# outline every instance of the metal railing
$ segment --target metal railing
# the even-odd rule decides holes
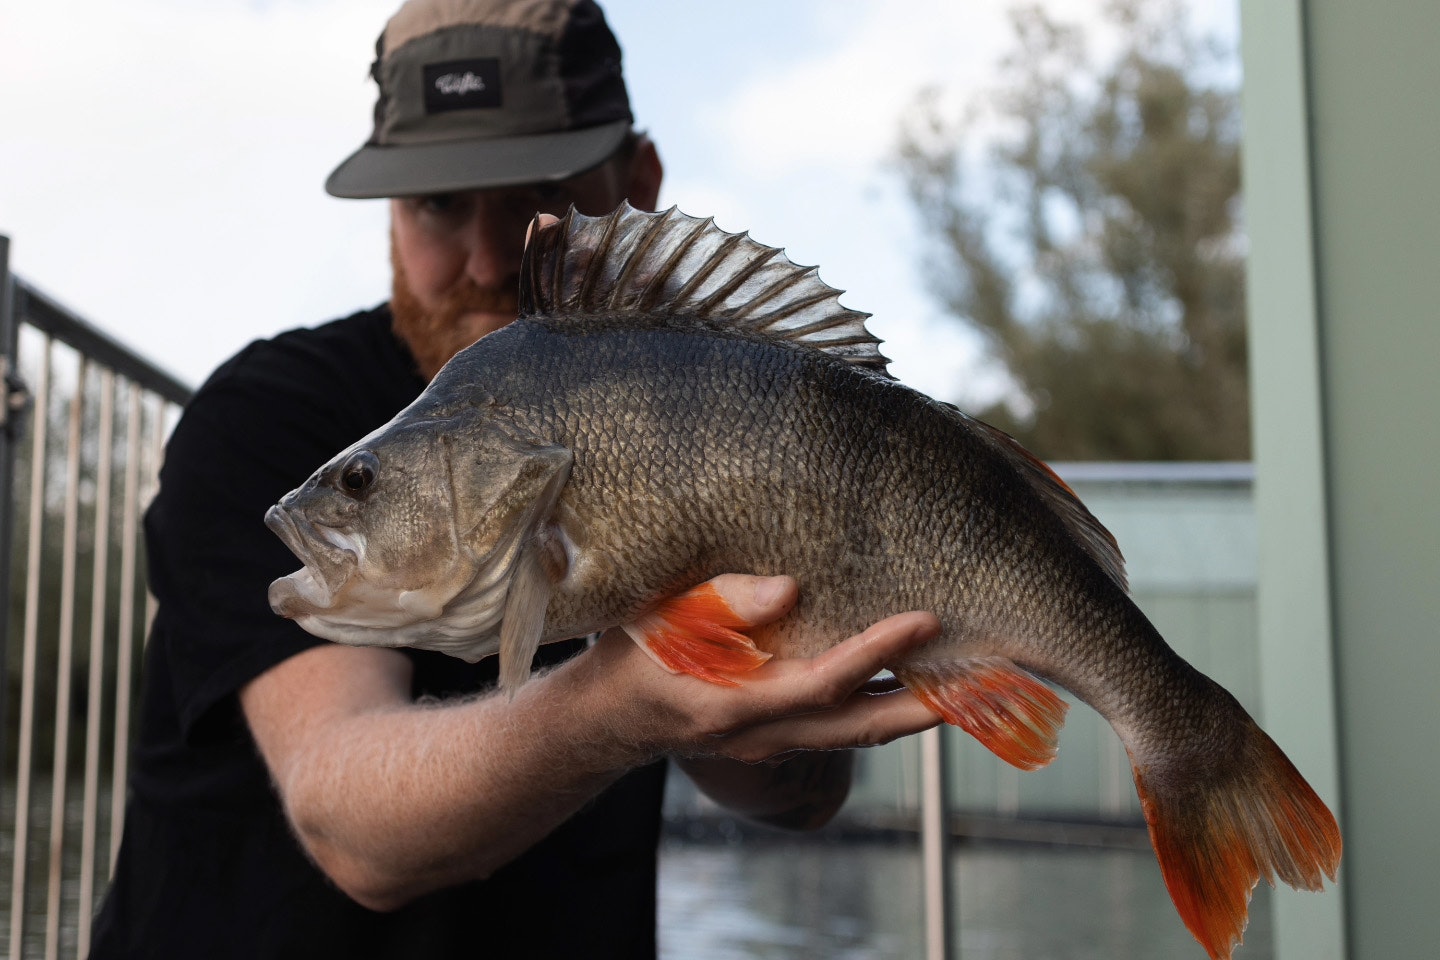
[[[0,881],[8,908],[8,957],[87,955],[90,918],[115,859],[121,832],[131,721],[138,681],[137,656],[154,608],[144,584],[138,520],[153,491],[168,423],[191,389],[138,356],[8,271],[8,240],[0,235],[0,371],[5,383],[0,406],[0,581],[6,592],[0,607],[0,713],[6,733],[0,743],[0,783],[4,796],[0,853],[11,860]]]

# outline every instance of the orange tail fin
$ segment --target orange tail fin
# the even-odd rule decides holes
[[[711,584],[702,585],[664,601],[654,610],[623,626],[626,632],[661,665],[672,673],[687,673],[716,684],[734,686],[739,685],[727,675],[749,672],[770,659],[771,655],[758,649],[752,640],[734,629],[754,626],[736,614]]]
[[[1198,774],[1176,762],[1148,765],[1132,756],[1135,780],[1152,841],[1169,892],[1185,924],[1214,960],[1230,957],[1246,926],[1249,897],[1261,876],[1273,886],[1276,877],[1293,887],[1314,891],[1322,888],[1322,874],[1335,881],[1343,843],[1333,815],[1278,747],[1248,716],[1242,717],[1248,728],[1244,743],[1230,756],[1224,776]]]
[[[1010,661],[999,656],[938,663],[907,664],[894,670],[896,677],[926,705],[949,723],[965,730],[1002,759],[1021,769],[1032,770],[1048,764],[1056,756],[1058,735],[1068,708],[1064,701],[1041,682]]]

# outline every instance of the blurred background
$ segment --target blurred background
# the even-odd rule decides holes
[[[1425,817],[1440,801],[1430,730],[1436,721],[1436,511],[1420,491],[1436,467],[1435,376],[1436,126],[1429,106],[1440,79],[1421,38],[1440,36],[1440,17],[1425,0],[1392,0],[1383,18],[1333,0],[1125,0],[666,3],[612,0],[604,6],[623,47],[633,106],[668,167],[661,202],[783,247],[869,313],[901,380],[1005,428],[1054,465],[1120,540],[1138,601],[1180,653],[1228,687],[1263,722],[1342,819],[1349,845],[1340,887],[1321,896],[1257,890],[1242,957],[1424,957],[1440,939],[1426,867],[1440,850]],[[13,337],[0,465],[5,487],[4,753],[0,765],[0,932],[14,956],[79,956],[109,869],[147,599],[135,525],[178,408],[212,368],[252,339],[346,314],[388,297],[387,205],[325,196],[325,174],[370,134],[372,44],[394,0],[148,0],[46,4],[0,0],[0,300]],[[1072,710],[1058,761],[1041,773],[1019,775],[955,730],[941,744],[942,772],[917,738],[866,753],[853,797],[833,826],[813,837],[774,834],[725,817],[676,777],[669,794],[661,883],[661,944],[664,957],[1186,957],[1200,954],[1164,894],[1119,742],[1092,712]],[[923,812],[941,796],[945,951],[928,944]]]

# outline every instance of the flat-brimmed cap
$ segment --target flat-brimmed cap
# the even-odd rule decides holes
[[[350,198],[398,197],[560,180],[599,165],[620,146],[633,121],[621,67],[621,51],[600,10],[592,0],[409,0],[391,19],[377,42],[377,57],[370,70],[380,89],[371,139],[335,169],[325,183],[329,194]]]

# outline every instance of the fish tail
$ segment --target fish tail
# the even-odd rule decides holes
[[[673,673],[686,673],[719,685],[732,686],[739,685],[729,676],[753,670],[770,659],[772,654],[761,651],[750,638],[734,629],[755,626],[734,612],[713,586],[707,583],[665,600],[655,609],[622,626],[635,642],[665,669]]]
[[[948,723],[963,728],[1003,760],[1021,769],[1032,770],[1048,764],[1057,755],[1059,730],[1063,725],[1067,704],[1046,685],[1008,659],[1000,657],[985,657],[946,662],[916,663],[895,667],[894,674],[913,694]]]
[[[1168,891],[1188,929],[1214,960],[1228,958],[1242,938],[1250,895],[1261,877],[1273,886],[1276,877],[1299,889],[1320,890],[1323,875],[1335,881],[1343,842],[1333,815],[1272,739],[1236,704],[1242,723],[1237,743],[1225,751],[1227,761],[1218,772],[1212,763],[1193,764],[1190,758],[1171,756],[1160,762],[1147,762],[1130,750],[1135,780],[1152,841]]]

